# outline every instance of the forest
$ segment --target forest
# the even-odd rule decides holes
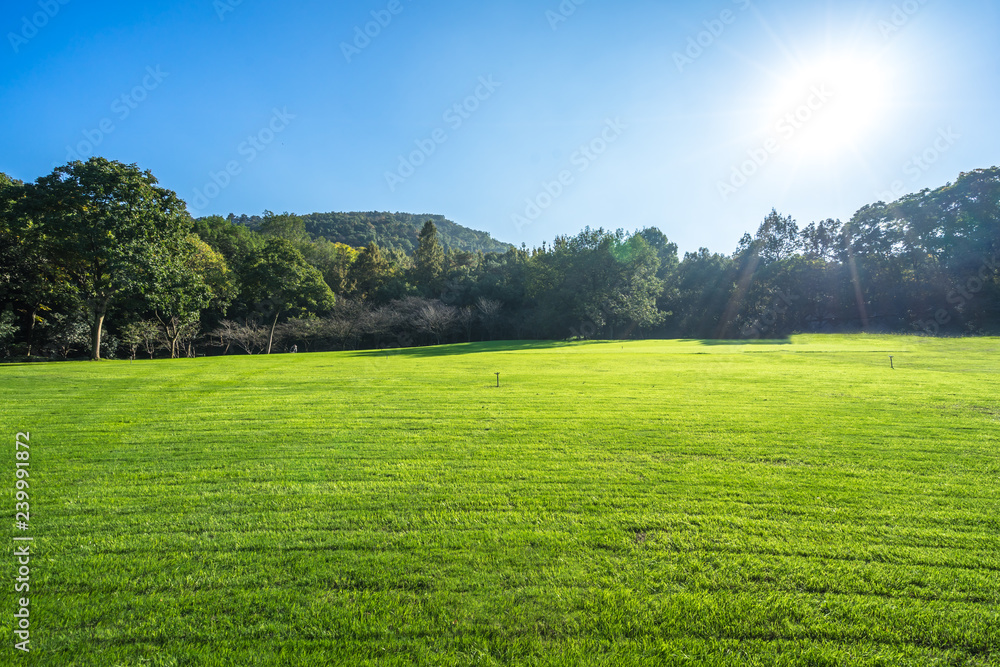
[[[797,332],[889,332],[925,335],[1000,334],[1000,167],[961,173],[953,184],[862,207],[847,221],[828,219],[803,225],[773,210],[727,254],[703,249],[683,254],[656,226],[632,232],[586,227],[574,236],[559,236],[538,248],[511,247],[437,216],[378,213],[238,216],[191,218],[184,202],[135,165],[95,158],[66,164],[28,184],[0,174],[0,352],[6,359],[141,358],[399,347],[486,340],[684,338],[713,339],[779,339]]]

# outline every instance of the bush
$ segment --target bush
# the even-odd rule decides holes
[[[91,329],[90,324],[81,311],[75,311],[68,314],[56,313],[52,315],[47,327],[48,331],[47,341],[42,348],[45,353],[53,357],[58,356],[66,359],[73,351],[84,352],[89,351]]]
[[[14,341],[18,328],[15,323],[16,319],[12,311],[6,309],[0,316],[0,351],[2,351],[4,356],[10,356],[11,352],[8,346]]]

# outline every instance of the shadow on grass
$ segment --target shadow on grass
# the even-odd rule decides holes
[[[29,361],[22,358],[10,360],[0,359],[0,365],[6,368],[9,367],[35,366],[44,364],[61,363],[85,361],[90,361],[89,357],[57,358],[37,357]]]
[[[592,340],[583,341],[551,340],[522,340],[518,341],[502,341],[466,343],[404,348],[388,348],[377,350],[362,350],[354,352],[354,356],[366,358],[393,356],[422,357],[433,357],[452,356],[485,352],[525,351],[530,350],[555,349],[593,345],[603,345],[614,341]],[[663,339],[683,343],[694,343],[707,346],[759,346],[792,345],[790,338],[783,339],[730,340],[674,339]]]
[[[388,348],[380,350],[364,350],[355,352],[353,356],[362,357],[408,356],[413,357],[430,357],[451,356],[487,352],[524,351],[530,350],[553,349],[594,344],[600,344],[602,341],[523,341],[503,341],[468,343],[452,344],[444,344],[436,346],[401,348]]]
[[[757,339],[745,340],[741,339],[725,340],[716,339],[716,340],[709,339],[703,340],[685,340],[680,342],[694,342],[702,345],[711,346],[735,346],[758,345],[791,345],[792,341],[788,338],[782,339]]]

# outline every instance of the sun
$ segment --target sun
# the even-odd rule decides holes
[[[786,76],[781,77],[772,98],[773,132],[782,146],[804,158],[825,158],[860,148],[880,129],[884,129],[891,100],[891,78],[887,69],[877,57],[864,57],[852,54],[826,57],[813,62],[796,64]]]

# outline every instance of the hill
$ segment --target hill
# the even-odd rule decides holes
[[[301,216],[306,223],[306,230],[315,238],[322,238],[360,248],[373,241],[383,248],[396,248],[410,254],[417,248],[419,230],[430,219],[436,225],[443,248],[473,252],[505,252],[513,246],[493,239],[488,233],[475,230],[457,224],[440,215],[379,212],[330,212],[326,213],[313,213]],[[233,222],[254,229],[260,224],[262,217],[230,214],[229,219]]]

